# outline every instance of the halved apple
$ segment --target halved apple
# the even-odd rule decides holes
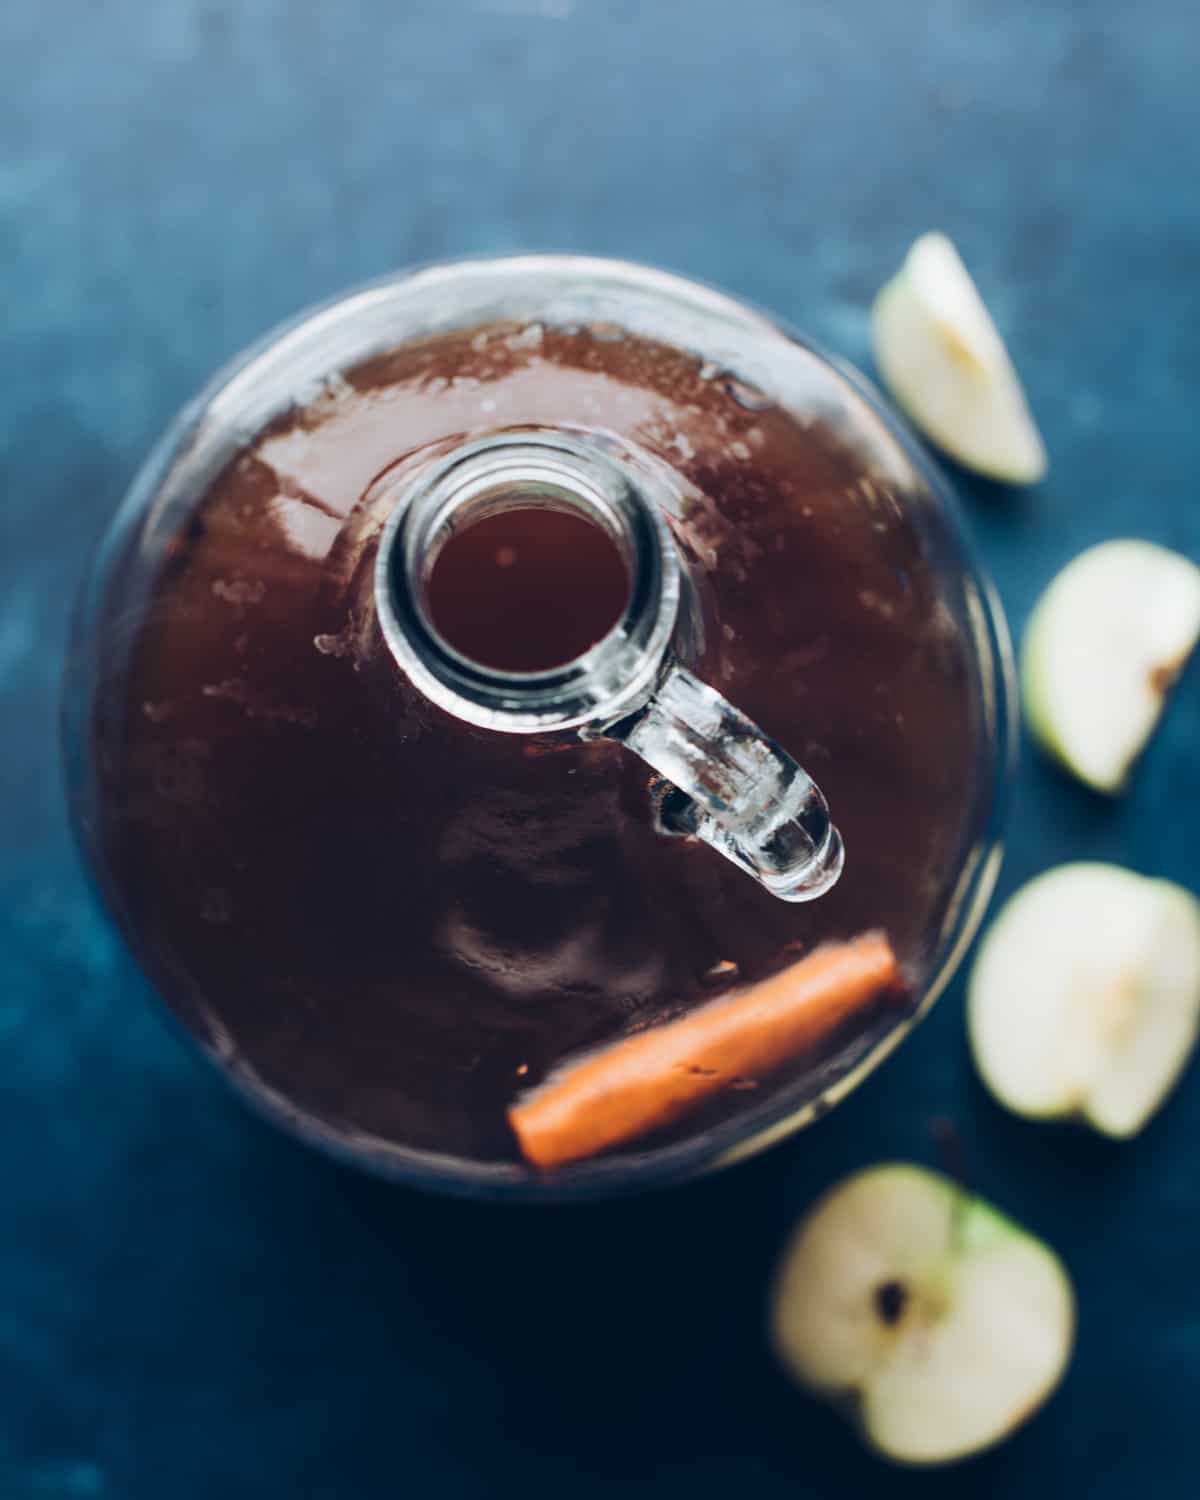
[[[1007,902],[986,933],[973,966],[968,990],[968,1028],[973,1055],[983,1080],[998,1100],[1019,1115],[1036,1118],[1079,1117],[1105,1134],[1124,1138],[1137,1132],[1161,1104],[1182,1071],[1200,1030],[1200,903],[1183,887],[1106,864],[1078,863],[1061,866],[1030,882]]]
[[[929,438],[964,466],[1012,484],[1030,484],[1044,476],[1046,452],[1007,350],[978,291],[952,242],[942,233],[926,233],[913,244],[900,271],[878,294],[871,314],[874,349],[878,370],[897,403]]]
[[[1185,556],[1141,540],[1114,540],[1087,549],[1064,568],[1043,593],[1026,628],[1021,651],[1021,682],[1026,717],[1037,739],[1088,785],[1105,792],[1118,792],[1159,720],[1169,688],[1200,639],[1200,569]]]
[[[1031,1416],[1057,1386],[1067,1366],[1074,1340],[1074,1295],[1064,1266],[1046,1246],[985,1203],[934,1172],[911,1165],[884,1165],[858,1173],[831,1190],[803,1220],[782,1259],[773,1292],[771,1319],[773,1342],[785,1366],[804,1386],[836,1402],[849,1402],[867,1441],[883,1455],[906,1464],[937,1464],[959,1459],[999,1441]]]

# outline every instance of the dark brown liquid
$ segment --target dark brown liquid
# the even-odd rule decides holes
[[[491,515],[454,533],[437,556],[427,588],[427,604],[433,624],[448,643],[466,657],[496,670],[532,672],[559,666],[583,654],[609,631],[621,616],[629,597],[629,574],[613,541],[596,525],[577,514],[526,506]]]
[[[489,1162],[515,1158],[505,1106],[567,1057],[771,973],[820,941],[885,928],[917,986],[926,974],[966,848],[981,827],[975,768],[981,734],[972,655],[934,569],[939,545],[900,459],[871,466],[826,417],[764,406],[684,353],[650,342],[547,330],[536,344],[510,325],[433,340],[376,358],[251,442],[194,508],[120,564],[100,638],[106,673],[95,696],[93,838],[108,894],[138,952],[177,1012],[262,1099],[359,1148],[371,1139]],[[707,846],[655,831],[653,773],[616,743],[514,736],[469,728],[438,711],[402,678],[381,638],[372,603],[371,573],[386,512],[372,484],[387,467],[490,429],[500,412],[505,424],[586,423],[623,434],[678,470],[684,499],[669,521],[691,580],[699,621],[688,663],[801,761],[821,784],[848,849],[845,873],[832,893],[807,906],[781,903]],[[831,374],[813,360],[816,401],[845,402]],[[825,1059],[804,1058],[777,1082],[818,1076]],[[730,1092],[713,1107],[717,1114],[746,1109],[750,1095]]]

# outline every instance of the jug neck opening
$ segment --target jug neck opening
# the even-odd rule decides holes
[[[636,457],[603,435],[540,428],[509,430],[462,444],[401,487],[381,540],[375,575],[376,604],[385,640],[401,668],[428,698],[459,719],[490,729],[519,733],[546,732],[610,723],[636,710],[652,692],[675,626],[681,590],[680,561],[663,516],[662,478],[650,470],[639,472]],[[601,637],[574,656],[561,650],[572,634],[533,591],[520,598],[521,578],[506,579],[502,570],[490,571],[482,587],[513,591],[499,603],[519,621],[521,637],[535,642],[530,670],[512,670],[501,651],[490,651],[484,622],[473,620],[473,631],[457,635],[438,606],[439,559],[454,566],[453,544],[471,529],[516,511],[541,511],[574,518],[604,534],[596,556],[608,582],[609,614],[601,617]]]

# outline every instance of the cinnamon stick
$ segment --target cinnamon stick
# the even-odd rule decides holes
[[[626,1039],[567,1068],[514,1105],[507,1116],[527,1160],[545,1169],[588,1157],[665,1125],[727,1085],[768,1072],[825,1036],[884,991],[897,985],[898,971],[894,954],[884,934],[869,933],[850,942],[824,945],[778,974],[673,1021]]]

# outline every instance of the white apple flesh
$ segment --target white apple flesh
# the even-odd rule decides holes
[[[830,1191],[801,1223],[781,1262],[773,1293],[771,1334],[783,1364],[807,1388],[837,1403],[851,1402],[865,1440],[890,1460],[911,1464],[938,1464],[960,1459],[1000,1441],[1034,1413],[1060,1382],[1072,1350],[1075,1318],[1071,1283],[1059,1259],[1034,1237],[944,1177],[914,1165],[887,1165],[860,1172]]]
[[[1026,630],[1021,650],[1021,682],[1026,717],[1038,741],[1086,783],[1101,792],[1118,793],[1160,718],[1170,686],[1185,665],[1200,636],[1200,569],[1185,556],[1140,540],[1114,540],[1086,550],[1065,567],[1050,584],[1036,606]]]
[[[1200,1023],[1200,903],[1184,888],[1102,863],[1062,865],[1029,883],[1010,899],[988,929],[974,963],[968,990],[968,1027],[973,1056],[984,1082],[999,1101],[1019,1115],[1034,1118],[1078,1117],[1105,1134],[1125,1138],[1137,1132],[1162,1104],[1194,1048]]]
[[[897,275],[881,289],[871,313],[876,366],[893,397],[925,435],[964,466],[1011,484],[1032,484],[1044,475],[1047,465],[1044,445],[1028,408],[1016,371],[986,306],[952,242],[942,233],[928,233],[916,240]]]

